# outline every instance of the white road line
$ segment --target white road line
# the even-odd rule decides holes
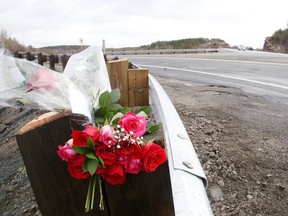
[[[220,77],[237,80],[253,83],[258,84],[264,85],[272,87],[280,88],[283,89],[288,90],[288,86],[285,86],[276,84],[268,83],[260,81],[252,80],[244,78],[236,77],[220,74],[216,74],[208,72],[195,70],[186,69],[170,67],[159,66],[151,65],[139,65],[137,66],[144,67],[149,67],[154,68],[167,69],[172,70],[183,71],[193,73],[208,75]]]

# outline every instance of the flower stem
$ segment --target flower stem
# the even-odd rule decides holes
[[[85,212],[89,212],[90,210],[91,196],[91,192],[92,180],[90,177],[89,184],[86,200],[85,207]]]
[[[100,175],[96,176],[97,175],[94,175],[90,177],[89,185],[86,199],[85,208],[85,212],[88,212],[93,209],[95,197],[95,190],[97,181],[98,179],[100,194],[100,199],[99,206],[100,210],[104,210],[104,202],[102,188],[101,178]]]
[[[103,194],[102,187],[101,178],[99,174],[98,178],[99,186],[100,195],[100,199],[99,206],[100,210],[104,210],[104,205]]]
[[[94,203],[95,191],[96,181],[97,179],[95,175],[94,174],[92,178],[94,179],[92,180],[93,182],[92,197],[90,198],[92,198],[91,203],[91,207],[90,208],[92,211]]]

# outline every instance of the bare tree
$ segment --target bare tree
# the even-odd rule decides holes
[[[0,35],[0,40],[2,40],[3,41],[6,48],[7,49],[11,52],[13,53],[19,51],[25,51],[26,47],[18,42],[16,38],[11,38],[8,34],[6,30],[2,29]]]

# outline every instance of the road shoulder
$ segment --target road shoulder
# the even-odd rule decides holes
[[[156,78],[164,88],[174,104],[187,130],[207,176],[209,183],[208,194],[215,215],[286,215],[288,194],[287,178],[288,174],[288,164],[287,157],[288,147],[286,139],[288,130],[286,122],[288,109],[264,98],[245,93],[238,89],[224,86],[207,85],[185,81],[178,81],[157,76]]]

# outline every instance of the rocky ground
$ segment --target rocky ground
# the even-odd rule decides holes
[[[171,80],[161,77],[157,78],[172,100],[182,119],[190,136],[209,181],[207,192],[215,215],[223,216],[227,215],[280,216],[287,215],[288,201],[288,162],[287,157],[288,147],[287,138],[288,132],[287,119],[288,108],[276,105],[268,99],[247,94],[237,89],[220,86],[212,86],[188,82]],[[2,216],[31,215],[41,215],[38,209],[28,180],[20,153],[14,137],[15,132],[27,122],[43,113],[43,111],[18,108],[0,108],[0,212]]]
[[[25,169],[14,135],[23,125],[43,113],[43,111],[20,108],[0,108],[0,174],[1,172],[0,181],[0,215],[5,216],[36,215],[40,215],[27,175]]]
[[[287,44],[282,43],[284,42],[274,41],[276,40],[272,37],[266,37],[265,40],[263,48],[264,51],[280,53],[288,53],[288,48]]]
[[[207,190],[215,216],[236,215],[242,216],[247,215],[260,216],[273,215],[287,215],[288,201],[288,162],[287,158],[288,148],[288,126],[287,122],[288,110],[285,106],[281,106],[267,99],[247,94],[238,89],[221,86],[206,85],[157,77],[173,102],[184,123],[197,152],[210,184]]]

